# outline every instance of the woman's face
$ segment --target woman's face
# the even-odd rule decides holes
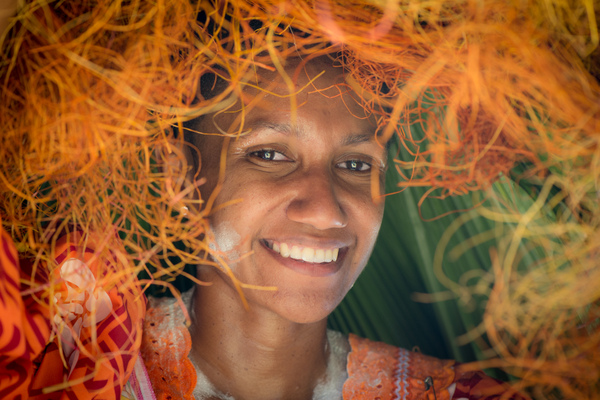
[[[291,111],[290,100],[288,88],[277,74],[261,74],[258,84],[276,94],[267,94],[250,89],[244,91],[249,111],[245,115],[241,137],[231,139],[227,145],[225,179],[214,204],[219,209],[210,216],[216,250],[221,252],[239,280],[246,284],[277,287],[277,291],[244,290],[251,307],[262,307],[294,322],[303,323],[321,321],[338,305],[363,269],[372,250],[382,220],[383,202],[376,199],[384,173],[386,157],[385,150],[375,139],[375,126],[349,93],[342,95],[334,84],[342,82],[339,70],[323,62],[312,62],[306,67],[296,85],[299,90],[324,69],[325,73],[296,96],[297,104],[295,117]],[[203,189],[204,200],[208,199],[218,173],[219,158],[224,141],[219,136],[202,139],[203,172],[208,172],[209,182]],[[205,118],[201,126],[203,132],[217,132],[216,125],[225,130],[233,131],[241,119],[238,111]]]

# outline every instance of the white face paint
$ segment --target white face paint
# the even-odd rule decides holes
[[[231,268],[240,257],[238,249],[241,239],[239,233],[234,229],[232,224],[228,220],[216,226],[211,226],[211,229],[214,234],[214,242],[210,242],[210,248],[220,253],[224,260],[228,262],[228,263]]]

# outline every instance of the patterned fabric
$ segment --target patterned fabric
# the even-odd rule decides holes
[[[19,264],[9,236],[3,232],[0,271],[0,311],[1,315],[0,346],[0,398],[62,399],[120,399],[122,389],[133,370],[141,340],[141,325],[145,310],[145,300],[130,274],[123,274],[124,268],[115,257],[100,257],[93,249],[93,238],[89,237],[87,247],[75,246],[79,238],[77,233],[69,233],[70,241],[65,236],[57,242],[55,249],[57,267],[50,272],[58,283],[52,299],[35,299],[34,294],[19,286],[19,272],[29,279],[27,263]],[[58,311],[54,316],[49,316],[50,302],[54,303]],[[49,282],[40,270],[37,277],[40,282]]]
[[[132,373],[129,380],[126,385],[122,394],[121,400],[157,400],[147,371],[141,356],[137,358],[137,359]]]
[[[344,385],[343,400],[365,400],[369,399],[392,400],[524,400],[526,398],[517,393],[506,384],[490,377],[479,371],[468,371],[464,365],[457,365],[454,361],[442,360],[382,343],[360,338],[354,335],[350,335],[351,352],[348,358],[348,368],[349,378]]]
[[[141,352],[153,387],[158,400],[194,400],[193,392],[196,385],[197,377],[195,369],[188,356],[191,349],[191,337],[185,323],[185,318],[181,304],[169,298],[161,299],[151,298],[144,324],[144,334]]]
[[[348,367],[349,379],[345,382],[343,394],[344,399],[371,399],[378,398],[382,400],[403,399],[401,400],[428,399],[427,395],[431,393],[431,399],[434,399],[433,389],[435,389],[437,400],[450,400],[450,395],[447,389],[454,382],[455,374],[453,367],[455,361],[441,360],[418,353],[412,352],[383,343],[360,338],[351,334],[349,338],[352,350],[348,357]],[[429,376],[435,388],[429,388],[425,381]]]
[[[0,373],[0,399],[22,399],[27,398],[28,389],[32,379],[34,366],[34,360],[47,344],[50,334],[48,309],[42,306],[30,296],[24,298],[21,296],[20,269],[17,253],[11,238],[4,230],[0,228]]]

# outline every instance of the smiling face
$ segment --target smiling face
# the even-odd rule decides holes
[[[239,280],[246,284],[277,287],[277,291],[245,290],[250,307],[262,307],[294,322],[304,323],[322,320],[338,305],[364,268],[371,252],[381,223],[384,202],[373,199],[372,180],[379,186],[385,169],[385,149],[375,141],[375,123],[365,116],[362,108],[344,86],[331,86],[343,82],[342,69],[332,67],[329,61],[316,60],[309,63],[301,73],[296,86],[299,90],[324,69],[324,74],[296,96],[298,110],[293,114],[288,95],[288,88],[277,74],[260,74],[259,85],[268,87],[272,94],[246,89],[245,95],[247,110],[242,128],[243,136],[224,141],[222,137],[204,137],[201,142],[203,172],[209,177],[209,183],[203,187],[203,198],[208,199],[218,174],[219,158],[224,144],[227,148],[225,178],[214,205],[217,209],[210,218],[217,250],[222,252]],[[223,130],[235,131],[239,126],[240,112],[231,112],[204,119],[197,129],[204,132],[218,132],[216,125]],[[219,277],[230,284],[228,278],[220,273]],[[287,69],[291,76],[294,71],[293,65]]]

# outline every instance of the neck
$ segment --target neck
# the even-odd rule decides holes
[[[315,387],[326,372],[328,352],[325,320],[304,324],[295,323],[281,317],[271,311],[251,303],[249,311],[244,308],[239,296],[220,274],[207,272],[203,279],[214,283],[210,287],[197,287],[192,306],[193,322],[190,331],[192,338],[191,358],[219,392],[228,394],[236,399],[311,399]]]

